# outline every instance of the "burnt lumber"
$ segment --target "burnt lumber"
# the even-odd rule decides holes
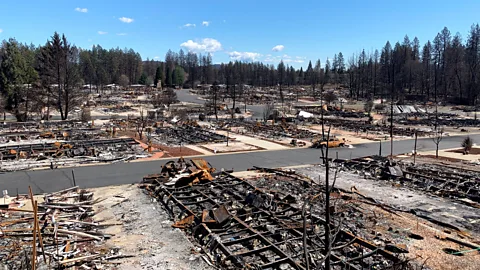
[[[100,245],[107,239],[112,236],[101,231],[107,224],[100,224],[93,221],[92,217],[95,213],[92,206],[101,200],[93,200],[93,193],[81,189],[76,186],[57,192],[34,196],[30,189],[30,195],[19,195],[14,198],[9,198],[8,208],[0,210],[2,219],[0,225],[0,265],[7,269],[65,269],[78,266],[88,269],[112,269],[114,265],[106,264],[102,265],[102,260],[124,258],[115,251],[111,251]]]
[[[302,184],[303,180],[298,177],[279,172],[277,178],[289,178],[294,190],[299,190],[289,195],[271,189],[272,185],[258,186],[227,173],[221,173],[211,180],[194,182],[187,185],[178,186],[166,184],[177,178],[179,173],[170,176],[165,172],[164,177],[140,186],[147,189],[148,193],[159,201],[170,214],[174,221],[173,226],[182,230],[191,235],[207,254],[212,263],[224,269],[307,269],[303,250],[307,250],[312,264],[323,260],[328,250],[320,239],[325,222],[318,207],[308,211],[308,224],[306,228],[307,240],[305,245],[302,237],[303,233],[302,225],[303,221],[301,204],[305,194],[312,195],[322,191],[322,187]],[[402,264],[407,264],[401,257],[361,237],[355,227],[341,227],[332,223],[332,231],[338,232],[333,245],[345,247],[332,250],[330,254],[332,264],[339,269],[374,269]],[[169,172],[178,167],[183,167],[179,165],[169,165]],[[357,219],[361,217],[358,210]]]

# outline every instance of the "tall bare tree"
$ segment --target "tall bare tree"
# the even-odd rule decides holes
[[[443,138],[443,129],[438,127],[439,126],[435,126],[432,133],[431,132],[430,137],[434,143],[436,147],[436,150],[435,155],[438,160],[439,145]]]
[[[64,35],[62,37],[56,32],[43,48],[41,48],[39,58],[39,65],[37,69],[39,73],[42,85],[47,91],[48,98],[55,101],[62,120],[66,120],[69,114],[76,106],[80,105],[84,96],[79,87],[80,78],[78,70],[79,52],[77,48],[69,43]]]

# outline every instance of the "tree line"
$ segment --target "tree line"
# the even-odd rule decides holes
[[[433,41],[428,40],[422,47],[417,37],[411,41],[408,36],[404,36],[403,43],[397,42],[393,45],[388,41],[380,51],[376,50],[369,54],[363,50],[358,54],[351,56],[348,61],[348,76],[345,80],[349,87],[351,96],[358,99],[363,98],[376,97],[389,98],[402,102],[407,99],[428,102],[445,102],[457,104],[476,105],[479,94],[480,57],[480,28],[478,24],[473,24],[465,41],[459,33],[452,36],[451,32],[446,27],[436,35]]]
[[[136,82],[142,80],[143,62],[140,54],[132,49],[119,50],[119,48],[107,50],[99,46],[93,46],[89,51],[79,48],[69,42],[66,37],[55,32],[53,36],[43,45],[39,46],[23,44],[14,39],[4,40],[0,46],[0,110],[11,112],[19,121],[25,121],[34,113],[39,114],[44,118],[50,114],[50,108],[54,108],[59,112],[61,119],[67,119],[71,111],[85,102],[86,92],[81,88],[100,89],[105,85],[113,83],[128,85],[132,82]]]
[[[118,48],[106,49],[96,45],[89,49],[79,48],[69,42],[65,36],[55,33],[44,45],[22,44],[14,39],[4,40],[0,47],[0,108],[12,112],[18,120],[25,121],[33,112],[48,116],[50,107],[56,108],[63,119],[67,118],[70,112],[82,102],[85,92],[78,89],[85,88],[98,91],[108,84],[116,84],[126,87],[133,84],[189,87],[194,88],[199,84],[224,84],[228,87],[241,84],[259,87],[278,87],[281,97],[285,88],[295,86],[305,87],[309,94],[315,98],[319,98],[327,84],[349,88],[348,95],[355,99],[370,99],[374,98],[391,99],[401,103],[408,99],[427,102],[446,102],[476,105],[479,94],[480,60],[480,28],[478,24],[473,24],[465,41],[459,33],[452,35],[446,27],[439,32],[432,41],[428,40],[422,46],[416,37],[412,40],[406,35],[403,40],[392,45],[389,41],[378,51],[354,53],[346,60],[341,52],[328,59],[322,64],[321,60],[309,61],[307,68],[297,69],[282,61],[277,65],[254,62],[229,61],[229,63],[213,64],[211,54],[198,54],[181,50],[177,53],[170,50],[166,53],[164,61],[149,59],[143,60],[140,54],[132,49],[122,49]]]

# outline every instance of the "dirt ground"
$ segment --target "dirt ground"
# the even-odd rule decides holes
[[[473,148],[470,152],[470,154],[466,155],[463,154],[463,149],[457,148],[453,149],[448,149],[440,150],[438,151],[439,159],[455,162],[459,162],[476,164],[480,164],[480,148]],[[430,151],[420,152],[419,154],[422,156],[426,156],[435,157],[435,151],[433,150],[434,151]]]
[[[122,254],[136,255],[135,257],[124,259],[118,269],[124,270],[143,269],[170,269],[174,270],[207,269],[213,269],[203,260],[198,247],[194,247],[192,243],[188,240],[182,231],[171,227],[172,223],[168,215],[158,202],[154,201],[139,188],[135,185],[121,185],[92,189],[97,196],[108,199],[96,205],[95,221],[118,225],[106,227],[105,233],[114,234],[112,238],[106,241],[106,245],[111,248],[118,248]]]
[[[357,144],[370,143],[384,139],[384,137],[382,138],[373,134],[369,134],[363,133],[356,134],[355,132],[347,131],[336,128],[332,128],[330,132],[331,135],[335,136],[340,139],[345,138],[348,144]],[[318,131],[321,131],[321,125],[314,125],[309,127],[310,129]]]
[[[157,144],[152,144],[152,152],[156,152],[160,151],[164,153],[162,155],[158,154],[157,155],[158,159],[160,157],[173,157],[190,156],[203,155],[203,153],[194,150],[189,148],[188,146],[176,147],[171,147],[163,145]],[[138,141],[141,142],[143,147],[146,148],[147,144],[147,139],[145,135],[141,140],[137,137],[135,136],[135,132],[131,131],[122,131],[122,133],[118,133],[133,138]]]
[[[478,155],[476,156],[480,155],[480,148],[474,147],[469,151],[468,155]],[[465,149],[460,148],[458,149],[448,150],[445,152],[459,153],[463,154],[464,150]]]
[[[203,148],[208,149],[210,152],[215,153],[213,152],[220,153],[238,152],[245,151],[249,151],[262,150],[262,148],[256,147],[256,146],[237,141],[230,141],[228,147],[225,142],[219,143],[215,143],[202,145]]]
[[[291,140],[286,139],[282,141],[278,140],[277,141],[258,138],[253,136],[252,134],[245,134],[245,130],[242,128],[232,128],[228,135],[229,137],[234,138],[238,141],[251,145],[255,146],[261,149],[272,150],[286,149],[291,147],[289,144]],[[222,135],[227,136],[227,132],[223,130],[216,130],[215,132]]]

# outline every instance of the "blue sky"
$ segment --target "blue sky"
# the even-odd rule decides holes
[[[346,58],[364,49],[368,52],[383,46],[388,39],[392,43],[403,40],[404,35],[408,34],[411,40],[417,35],[422,45],[429,39],[433,40],[436,34],[446,25],[453,34],[460,32],[465,40],[472,23],[478,23],[479,0],[454,1],[430,0],[379,1],[375,0],[314,1],[252,0],[155,1],[151,0],[123,1],[98,0],[94,1],[75,1],[53,0],[38,1],[26,0],[22,1],[6,1],[0,11],[0,40],[14,37],[21,42],[44,44],[54,31],[65,34],[72,43],[83,48],[98,44],[105,48],[132,48],[140,53],[144,59],[148,57],[163,60],[167,49],[177,51],[181,48],[201,53],[211,52],[215,63],[237,60],[255,60],[276,64],[282,59],[290,65],[307,67],[308,61],[320,58],[322,62],[341,51]]]

